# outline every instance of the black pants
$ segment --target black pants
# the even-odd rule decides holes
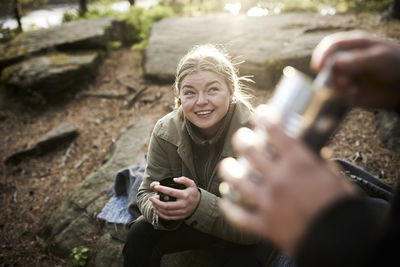
[[[238,266],[255,267],[264,266],[273,249],[271,245],[264,243],[260,243],[253,245],[240,245],[226,241],[201,232],[187,225],[182,225],[179,229],[172,231],[155,230],[152,225],[144,220],[139,220],[133,224],[127,236],[126,242],[123,250],[124,260],[124,267],[129,267],[160,266],[161,257],[166,254],[188,250],[207,248],[207,250],[211,250],[211,254],[215,261],[220,266],[226,266],[233,267]]]

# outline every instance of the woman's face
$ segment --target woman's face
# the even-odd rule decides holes
[[[226,115],[232,98],[232,94],[227,85],[223,77],[215,73],[208,71],[198,71],[185,77],[181,82],[180,95],[183,112],[186,118],[192,123],[197,126],[202,134],[209,138],[215,135],[222,122],[223,117]]]

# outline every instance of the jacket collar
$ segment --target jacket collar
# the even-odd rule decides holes
[[[198,145],[203,145],[214,144],[218,142],[222,137],[228,128],[232,118],[232,116],[236,106],[235,104],[230,104],[227,113],[222,120],[223,120],[221,125],[214,136],[212,138],[208,139],[202,137],[198,132],[193,124],[185,117],[184,118],[184,123],[188,133],[194,143]]]
[[[195,175],[195,170],[194,166],[192,150],[190,141],[190,137],[186,129],[185,124],[183,119],[179,120],[177,115],[178,109],[168,115],[170,122],[164,125],[167,127],[162,127],[160,133],[160,137],[173,145],[177,146],[177,152],[192,174]],[[231,143],[231,139],[234,133],[241,127],[250,126],[250,118],[252,110],[243,103],[238,101],[232,105],[234,105],[231,122],[227,127],[228,127],[223,148],[221,154],[221,158],[230,157],[234,157],[236,154],[233,149]]]

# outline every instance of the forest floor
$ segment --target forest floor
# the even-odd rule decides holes
[[[126,48],[111,52],[100,68],[98,77],[81,91],[93,93],[103,93],[128,94],[127,86],[138,89],[148,88],[142,98],[131,108],[127,108],[129,98],[113,99],[84,96],[80,93],[73,95],[61,104],[39,108],[32,108],[11,97],[0,111],[0,135],[2,143],[0,147],[0,199],[2,207],[0,211],[0,266],[71,266],[71,260],[58,258],[49,253],[46,241],[42,239],[41,232],[50,216],[68,197],[75,187],[90,174],[98,169],[109,152],[112,145],[126,126],[143,115],[151,115],[158,118],[170,111],[173,103],[172,84],[161,85],[145,81],[142,76],[139,53]],[[399,179],[400,156],[384,148],[377,136],[377,126],[376,111],[355,109],[348,115],[329,146],[333,152],[332,157],[344,158],[357,164],[392,185]],[[67,147],[62,147],[46,155],[25,160],[17,165],[4,165],[6,157],[19,150],[30,146],[44,134],[63,122],[71,122],[81,133],[71,146],[68,156],[66,154]],[[266,102],[270,93],[264,90],[255,90],[255,105]],[[383,33],[389,31],[391,37],[400,40],[400,32],[382,28]]]

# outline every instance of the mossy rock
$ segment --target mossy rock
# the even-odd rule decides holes
[[[100,62],[101,58],[98,52],[90,51],[86,52],[65,53],[55,52],[41,56],[33,57],[25,61],[9,66],[2,71],[0,80],[11,88],[16,88],[20,91],[35,91],[42,94],[52,94],[69,91],[74,91],[94,77]]]

